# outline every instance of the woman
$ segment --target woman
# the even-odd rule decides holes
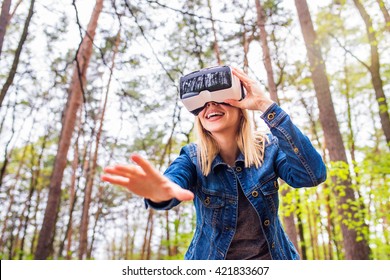
[[[146,160],[137,155],[132,155],[131,159],[138,165],[119,165],[105,168],[106,173],[101,177],[105,181],[120,185],[145,198],[146,207],[163,210],[171,209],[182,201],[194,200],[196,212],[196,230],[184,259],[299,259],[299,255],[284,231],[278,216],[278,178],[282,179],[291,186],[296,188],[316,186],[326,179],[326,171],[323,161],[310,142],[292,122],[285,112],[261,91],[260,87],[241,70],[233,68],[233,74],[240,79],[247,93],[246,97],[240,101],[228,99],[224,103],[208,102],[196,118],[196,126],[199,140],[197,145],[191,144],[182,148],[179,156],[162,175]],[[247,110],[258,110],[264,113],[260,116],[270,128],[272,135],[256,135],[252,132]]]

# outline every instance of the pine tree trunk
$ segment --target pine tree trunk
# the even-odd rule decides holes
[[[89,23],[87,28],[87,32],[78,50],[76,61],[77,65],[75,66],[69,92],[68,100],[64,115],[63,123],[58,150],[55,160],[53,171],[50,182],[49,195],[45,212],[44,219],[40,233],[37,249],[35,253],[35,259],[47,259],[52,249],[52,244],[54,237],[56,226],[56,222],[59,211],[61,196],[61,186],[64,170],[66,166],[67,156],[71,140],[75,125],[77,113],[83,101],[83,88],[86,82],[86,74],[88,66],[92,53],[92,41],[95,35],[98,19],[103,6],[103,0],[97,0]]]
[[[77,138],[74,145],[75,145],[74,150],[72,165],[72,174],[70,182],[69,193],[69,219],[66,228],[65,234],[63,239],[59,247],[59,257],[63,256],[63,252],[66,242],[66,248],[65,255],[66,259],[71,259],[72,236],[73,234],[73,213],[77,198],[76,193],[77,169],[79,165],[79,143],[80,129],[81,121],[79,116],[79,130]]]
[[[267,80],[268,90],[270,94],[271,99],[278,104],[280,104],[277,88],[274,77],[274,73],[271,58],[271,53],[268,44],[268,34],[265,28],[267,19],[266,20],[265,12],[260,0],[255,0],[257,15],[257,25],[259,29],[260,33],[261,46],[263,55],[263,63],[266,70],[267,76]],[[296,248],[299,250],[298,243],[298,236],[296,228],[294,215],[291,211],[288,216],[282,217],[286,228],[286,232]],[[287,195],[290,190],[288,189],[281,192],[281,196],[284,197]]]
[[[322,54],[316,38],[316,36],[306,0],[295,0],[295,4],[297,10],[310,64],[310,69],[316,93],[317,101],[319,108],[320,119],[324,132],[327,148],[329,152],[329,157],[332,162],[341,162],[348,164],[345,150],[337,120],[330,91],[329,83],[326,74],[325,63],[322,58]],[[349,206],[351,202],[355,202],[356,200],[354,192],[351,186],[351,180],[349,176],[347,179],[337,182],[337,178],[332,178],[336,185],[343,186],[342,194],[339,189],[335,191],[338,199],[338,211],[341,217],[341,227],[343,235],[345,254],[345,259],[369,259],[370,250],[367,241],[364,236],[358,236],[357,230],[348,226],[348,222],[355,217],[356,212]],[[358,241],[358,237],[363,239]]]
[[[10,13],[11,0],[3,0],[0,17],[0,60],[1,58],[2,48],[7,27],[9,22],[10,17]]]
[[[167,246],[168,256],[173,256],[172,249],[172,242],[170,236],[170,229],[169,225],[170,223],[169,219],[169,215],[168,211],[165,211],[165,219],[166,227],[165,225],[166,242]]]
[[[215,26],[215,21],[213,17],[211,2],[210,0],[207,0],[207,4],[209,9],[211,22],[213,35],[214,40],[213,45],[214,52],[217,60],[218,65],[222,65],[222,63],[223,63],[221,58],[220,53],[219,45],[217,37],[217,32]]]
[[[19,61],[23,46],[27,38],[29,25],[30,24],[33,13],[34,8],[35,0],[31,0],[31,2],[29,10],[26,21],[25,22],[20,41],[16,50],[14,58],[9,75],[8,76],[5,83],[2,88],[0,92],[0,109],[2,106],[2,104],[5,97],[7,93],[9,88],[12,84],[17,71],[17,66],[18,68]]]
[[[301,207],[302,207],[300,196],[299,192],[298,194],[297,192],[297,216],[298,226],[299,232],[298,230],[300,242],[300,247],[301,259],[303,260],[307,260],[307,254],[306,249],[307,251],[306,242],[304,236],[305,236],[304,231],[303,223],[302,218],[302,211]]]
[[[296,249],[300,251],[300,248],[298,242],[298,235],[295,223],[295,216],[293,213],[293,211],[289,211],[288,215],[283,215],[283,220],[285,227],[286,232],[288,236],[294,245]],[[286,198],[291,192],[291,188],[289,187],[285,189],[281,192],[281,194],[282,198]],[[282,199],[283,207],[287,207],[286,202],[285,204],[284,199]]]
[[[89,172],[85,194],[81,224],[80,233],[80,238],[79,259],[83,259],[87,253],[88,241],[88,236],[87,236],[89,221],[89,211],[91,200],[93,183],[97,167],[98,152],[99,150],[101,134],[102,134],[105,115],[106,108],[108,99],[108,95],[110,88],[111,81],[115,64],[115,59],[117,54],[120,41],[120,30],[117,34],[113,54],[112,61],[110,69],[110,74],[104,98],[104,101],[101,110],[101,114],[99,122],[99,126],[96,137],[95,142],[95,147],[93,156],[92,161],[92,165]]]
[[[385,20],[387,32],[388,30],[390,33],[390,16],[386,6],[385,7],[385,2],[382,0],[376,0],[383,14]]]
[[[382,127],[386,140],[389,150],[390,148],[390,123],[389,108],[387,103],[386,96],[383,89],[383,84],[380,72],[380,65],[378,49],[378,40],[376,36],[372,21],[369,15],[362,4],[359,0],[353,0],[365,24],[367,34],[370,46],[371,54],[371,64],[369,68],[372,83],[375,93],[376,99],[379,109],[379,114]]]
[[[34,215],[32,215],[32,218],[31,223],[33,226],[34,230],[32,231],[33,233],[32,239],[30,245],[30,255],[33,256],[35,252],[37,238],[38,236],[38,235],[37,214],[39,210],[39,206],[41,201],[41,191],[39,188],[37,191],[36,204],[34,208]]]
[[[255,0],[256,7],[257,13],[257,24],[260,31],[260,36],[261,44],[263,55],[263,62],[267,73],[268,89],[272,100],[279,104],[279,98],[278,98],[276,85],[273,74],[273,69],[272,62],[270,56],[270,51],[268,45],[268,35],[265,28],[266,23],[266,19],[265,12],[261,3],[260,0]]]

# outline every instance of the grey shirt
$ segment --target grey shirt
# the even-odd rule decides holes
[[[267,242],[262,230],[259,217],[255,210],[243,192],[241,186],[237,179],[238,187],[238,215],[236,231],[227,253],[226,259],[235,260],[268,260],[272,259],[269,250]]]

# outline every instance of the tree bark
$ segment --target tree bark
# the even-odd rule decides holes
[[[9,88],[12,84],[16,73],[19,62],[19,61],[23,46],[27,38],[29,25],[30,24],[33,13],[34,8],[35,0],[31,0],[31,2],[29,10],[24,26],[22,33],[22,35],[15,53],[15,56],[12,64],[11,69],[6,81],[1,90],[0,95],[0,108],[1,108],[4,98],[7,93]]]
[[[384,17],[387,31],[389,31],[390,33],[390,15],[388,11],[384,1],[382,0],[376,0],[381,10]]]
[[[213,46],[214,51],[217,61],[218,65],[222,65],[222,63],[223,63],[221,58],[220,53],[219,45],[217,37],[217,32],[215,26],[215,21],[213,17],[211,2],[210,0],[207,0],[207,4],[209,9],[213,35],[214,39]]]
[[[268,34],[265,28],[266,22],[266,17],[265,12],[260,0],[255,0],[257,15],[257,25],[259,29],[260,33],[260,37],[261,45],[263,56],[263,61],[267,74],[267,78],[268,90],[270,94],[271,99],[278,104],[280,104],[277,88],[274,77],[274,73],[271,58],[270,59],[271,53],[268,44]],[[283,219],[286,228],[286,232],[296,248],[299,250],[298,243],[298,236],[295,223],[294,213],[290,212],[288,216],[284,216]],[[281,193],[281,197],[286,197],[291,190],[287,189],[283,191]]]
[[[110,69],[110,74],[104,98],[104,101],[101,110],[101,114],[99,122],[99,126],[96,137],[95,142],[95,147],[93,156],[92,161],[92,165],[90,169],[85,192],[85,196],[82,215],[80,231],[80,240],[79,255],[79,259],[83,259],[87,253],[88,243],[88,234],[87,236],[89,221],[89,210],[91,201],[92,191],[93,184],[97,166],[98,153],[100,144],[100,140],[103,129],[105,114],[108,98],[112,76],[115,65],[115,59],[117,54],[120,41],[120,30],[117,34],[114,47],[112,61]],[[96,216],[99,217],[100,213]]]
[[[1,60],[1,56],[4,39],[6,32],[7,27],[9,22],[10,17],[10,13],[11,0],[4,0],[2,6],[0,18],[0,58]]]
[[[80,44],[76,58],[76,67],[75,65],[69,92],[67,105],[65,109],[60,139],[58,147],[58,151],[55,159],[53,171],[50,182],[49,195],[45,212],[44,219],[40,233],[37,249],[35,253],[35,259],[47,259],[50,253],[55,232],[56,220],[58,215],[61,197],[61,184],[65,167],[66,167],[67,155],[75,125],[77,113],[83,101],[83,90],[82,86],[85,86],[87,69],[92,54],[93,42],[97,26],[97,22],[103,6],[103,0],[97,0],[89,23],[87,29],[87,33]]]
[[[324,62],[322,56],[320,47],[316,39],[316,35],[306,0],[295,0],[295,5],[297,10],[308,57],[319,109],[319,117],[323,128],[327,148],[329,152],[329,157],[332,162],[341,162],[347,164],[347,158],[334,108]],[[337,182],[337,178],[332,178],[336,185],[342,186],[342,190],[335,190],[338,201],[338,211],[342,219],[341,224],[341,228],[343,235],[345,254],[345,259],[369,259],[370,249],[365,236],[358,236],[357,230],[347,225],[355,216],[356,212],[349,206],[351,202],[356,201],[354,192],[351,186],[351,180],[349,175],[347,179]],[[358,237],[363,239],[357,240]]]
[[[270,52],[268,44],[268,36],[267,32],[265,28],[266,22],[266,17],[265,12],[261,3],[260,0],[255,0],[256,7],[257,13],[257,24],[260,31],[260,36],[261,44],[263,55],[263,62],[267,73],[268,89],[272,100],[279,104],[279,98],[278,98],[276,85],[273,74],[273,69],[272,62],[270,56]]]
[[[307,252],[306,242],[304,236],[305,236],[304,231],[302,216],[302,206],[301,202],[300,195],[301,194],[297,193],[297,221],[299,232],[298,230],[300,242],[300,247],[301,259],[303,260],[307,260]]]
[[[390,148],[390,122],[389,109],[386,98],[383,88],[383,83],[380,72],[380,64],[378,48],[378,42],[372,22],[371,18],[362,4],[359,0],[353,0],[365,24],[367,34],[370,46],[371,56],[371,64],[369,70],[371,77],[372,84],[375,92],[376,99],[379,109],[379,113],[381,124],[386,140],[389,150]]]

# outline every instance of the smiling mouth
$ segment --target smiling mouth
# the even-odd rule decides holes
[[[207,113],[206,119],[210,119],[214,117],[224,116],[224,113],[220,112],[212,112],[208,114]]]

